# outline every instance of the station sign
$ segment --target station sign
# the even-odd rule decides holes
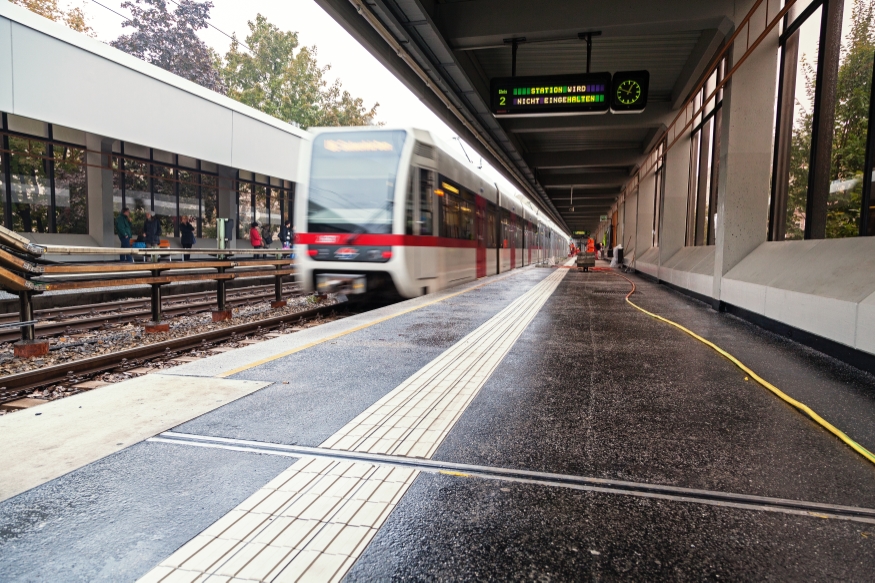
[[[594,73],[588,74],[549,76],[492,78],[491,83],[491,104],[493,113],[497,116],[510,115],[516,116],[586,114],[603,114],[608,112],[610,108],[611,73]]]
[[[525,117],[567,115],[595,115],[609,113],[640,113],[646,107],[650,73],[646,71],[631,71],[612,74],[607,72],[570,75],[495,78],[491,80],[490,92],[491,110],[496,117],[505,116]]]
[[[586,231],[574,231],[574,236],[587,236],[588,232]]]

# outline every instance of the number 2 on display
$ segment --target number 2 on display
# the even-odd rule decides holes
[[[501,96],[500,99],[500,105],[502,106],[506,105],[506,98],[505,96]]]

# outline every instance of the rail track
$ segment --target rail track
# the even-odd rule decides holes
[[[127,323],[149,318],[151,314],[150,309],[150,298],[141,298],[107,303],[38,310],[34,313],[35,319],[43,321],[35,326],[35,337],[48,337],[97,329],[110,325]],[[167,316],[191,315],[206,311],[216,305],[215,292],[197,292],[166,297],[163,303],[162,313]],[[262,285],[228,291],[226,302],[227,307],[237,307],[261,300],[274,297],[274,285]],[[20,340],[20,333],[17,328],[0,329],[0,343]],[[284,297],[300,297],[297,284],[284,284]],[[0,314],[0,324],[19,322],[19,315],[16,313]]]
[[[347,304],[333,304],[291,314],[276,316],[138,347],[11,375],[0,377],[0,404],[23,397],[28,392],[38,388],[63,382],[72,384],[82,382],[90,376],[118,369],[132,369],[140,365],[143,361],[163,357],[169,360],[188,350],[209,348],[219,343],[255,333],[266,332],[294,323],[346,311]]]

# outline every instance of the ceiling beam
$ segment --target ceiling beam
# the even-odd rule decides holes
[[[586,150],[555,152],[533,152],[524,157],[532,168],[575,168],[598,167],[627,167],[637,164],[643,153],[638,149],[600,149],[598,150]]]
[[[620,187],[629,180],[628,172],[599,172],[591,173],[540,174],[541,183],[545,188],[568,187],[575,186],[575,188],[597,187],[610,185]]]
[[[475,2],[456,2],[433,5],[432,17],[452,48],[468,48],[501,45],[504,38],[525,37],[529,40],[543,40],[562,36],[575,37],[580,32],[601,31],[604,36],[640,35],[698,30],[717,27],[724,17],[736,14],[735,0],[713,0],[693,2],[686,0],[627,0],[620,9],[612,2],[582,2],[578,0],[540,0],[536,3],[504,0],[479,0]]]
[[[510,117],[500,118],[499,122],[506,132],[517,133],[532,133],[598,130],[598,131],[620,129],[638,128],[648,126],[654,126],[671,121],[668,117],[672,115],[670,104],[665,102],[655,102],[647,105],[646,109],[641,114],[615,114],[535,117]]]
[[[732,22],[725,17],[717,28],[702,31],[700,38],[690,55],[676,82],[672,91],[671,104],[673,110],[677,110],[689,96],[695,86],[701,79],[710,63],[721,47],[727,35],[732,29]]]

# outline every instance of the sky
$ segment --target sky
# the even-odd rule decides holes
[[[413,126],[430,131],[462,152],[456,134],[417,98],[364,48],[312,0],[212,0],[211,23],[217,30],[210,28],[199,32],[200,38],[222,56],[226,53],[231,41],[227,35],[235,35],[244,42],[249,30],[247,23],[260,13],[280,29],[295,31],[302,46],[316,46],[319,66],[330,65],[328,80],[340,79],[343,87],[355,97],[361,97],[368,108],[379,102],[377,121],[389,126]],[[83,7],[88,22],[99,40],[109,42],[131,30],[122,28],[123,18],[112,11],[128,16],[129,12],[120,6],[124,0],[69,0],[66,5]],[[501,187],[507,188],[508,181],[484,161],[483,168]],[[478,167],[482,158],[466,143],[465,151]]]

